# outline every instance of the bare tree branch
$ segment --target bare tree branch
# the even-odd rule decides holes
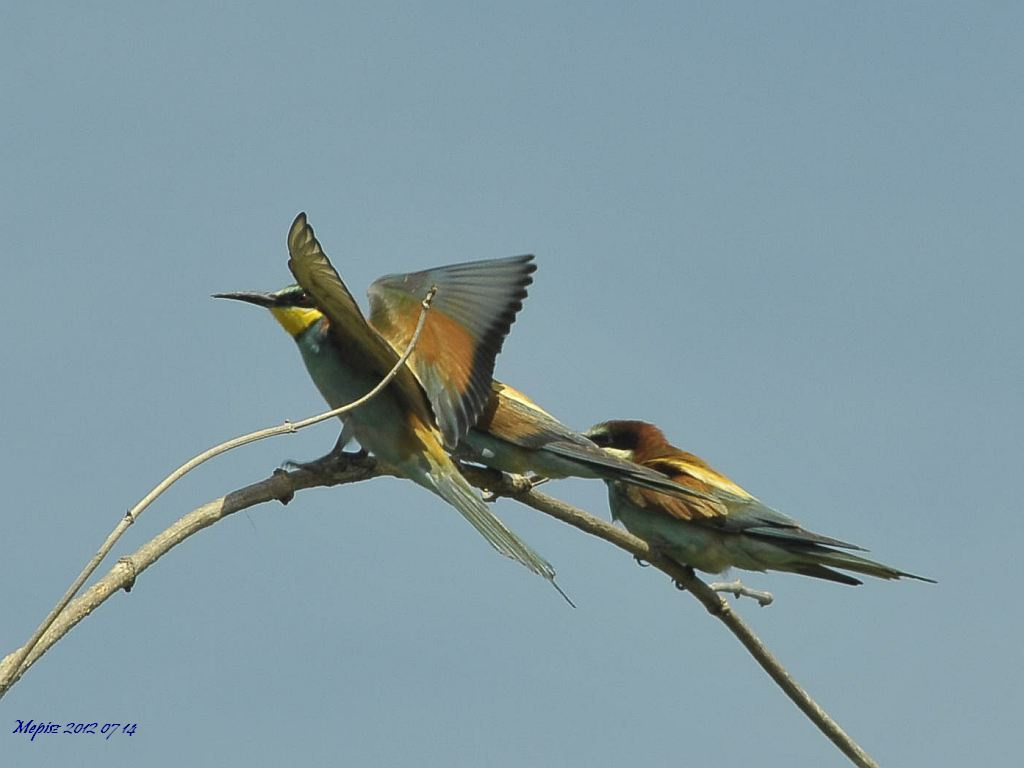
[[[425,324],[427,313],[437,292],[437,287],[431,285],[421,302],[421,309],[414,332],[407,347],[390,370],[373,389],[359,399],[345,405],[297,422],[286,421],[281,425],[256,431],[224,442],[192,458],[169,475],[154,488],[124,516],[99,549],[24,646],[10,676],[0,669],[0,699],[23,673],[21,666],[43,636],[97,568],[123,534],[158,497],[189,472],[207,461],[235,448],[277,435],[294,433],[304,428],[354,410],[379,394],[398,374],[415,348]]]
[[[311,487],[352,483],[383,475],[387,472],[371,457],[349,457],[347,463],[323,472],[304,468],[289,472],[278,470],[265,480],[241,489],[193,510],[132,554],[120,559],[105,576],[69,605],[31,649],[28,644],[6,656],[0,663],[0,678],[12,685],[51,647],[76,625],[120,589],[130,590],[140,574],[162,556],[189,537],[237,511],[272,500],[288,503],[296,491]],[[769,675],[812,722],[856,765],[862,768],[877,768],[877,764],[802,688],[725,600],[694,575],[692,570],[662,556],[642,540],[607,522],[533,489],[528,479],[473,467],[465,467],[466,474],[473,483],[495,495],[509,497],[611,543],[669,575],[679,588],[690,592],[714,616],[724,623]]]
[[[191,536],[238,511],[275,499],[287,505],[295,491],[311,487],[344,484],[368,479],[386,474],[372,458],[350,457],[346,468],[339,465],[331,476],[318,476],[306,470],[291,472],[277,470],[268,478],[203,505],[183,516],[169,527],[130,555],[120,558],[109,572],[65,608],[34,645],[26,644],[0,661],[0,676],[9,688],[51,647],[75,626],[120,589],[130,591],[139,575],[164,555]]]

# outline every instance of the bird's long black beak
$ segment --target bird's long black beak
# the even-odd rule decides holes
[[[212,297],[217,298],[224,298],[242,301],[267,308],[272,307],[277,305],[277,298],[272,294],[268,294],[252,292],[213,293]]]

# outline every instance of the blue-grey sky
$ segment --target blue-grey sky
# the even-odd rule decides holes
[[[284,234],[296,211],[304,210],[356,296],[379,274],[533,251],[540,269],[496,371],[576,429],[607,418],[643,418],[809,528],[867,546],[879,560],[939,579],[939,584],[873,582],[855,589],[784,574],[739,574],[778,599],[769,609],[744,600],[737,608],[824,707],[884,766],[998,764],[1017,751],[1022,702],[1019,498],[1024,367],[1021,299],[1022,11],[1018,3],[375,4],[9,4],[0,13],[5,294],[0,306],[4,510],[2,654],[23,642],[126,509],[183,459],[227,437],[322,409],[292,343],[264,311],[208,298],[214,291],[274,289],[288,282]],[[325,764],[406,766],[843,765],[847,763],[694,600],[608,545],[506,500],[496,506],[506,522],[556,565],[574,611],[539,579],[498,556],[445,504],[407,481],[378,479],[240,513],[180,546],[63,639],[0,703],[0,750],[5,765]],[[198,470],[143,515],[116,554],[128,553],[195,505],[264,477],[284,459],[320,456],[337,437],[334,424],[242,449]],[[139,723],[133,737],[12,736],[17,719]],[[607,517],[603,485],[569,480],[547,491]]]

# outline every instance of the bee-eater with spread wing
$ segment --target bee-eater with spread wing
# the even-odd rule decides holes
[[[675,482],[706,493],[719,503],[710,505],[699,499],[683,499],[616,482],[608,483],[611,512],[633,534],[645,540],[653,548],[681,564],[714,574],[733,566],[754,571],[787,571],[854,586],[863,582],[833,568],[886,579],[910,578],[935,582],[841,550],[864,550],[857,546],[805,530],[795,520],[768,507],[699,458],[670,444],[658,427],[642,421],[606,421],[585,432],[599,447],[667,476]]]
[[[536,475],[547,478],[575,477],[621,481],[679,496],[702,499],[705,503],[714,504],[715,500],[700,490],[676,483],[658,472],[603,451],[585,436],[568,428],[521,392],[496,380],[486,383],[478,377],[476,393],[488,395],[474,401],[474,405],[482,405],[472,418],[460,423],[473,425],[461,436],[456,453],[460,457],[505,472]],[[371,301],[370,325],[399,353],[411,342],[419,303],[418,295],[426,284],[447,285],[462,264],[409,275],[393,275],[374,281],[369,290]],[[439,342],[427,348],[438,351],[433,358],[420,355],[423,335],[407,363],[435,404],[444,399],[445,391],[435,392],[445,380],[444,372],[463,368],[459,361],[446,360],[447,346]],[[444,325],[444,332],[454,337],[465,332],[468,318],[449,314],[457,323]],[[425,332],[429,329],[432,318],[428,317]],[[469,328],[474,337],[479,331]]]
[[[351,438],[402,475],[437,494],[454,507],[500,552],[554,582],[554,570],[501,522],[457,469],[444,447],[453,447],[486,406],[495,359],[532,281],[532,255],[446,267],[441,281],[434,270],[379,279],[370,292],[378,327],[408,327],[410,338],[418,321],[419,304],[432,286],[438,288],[413,355],[381,393],[345,416],[340,448]],[[246,293],[217,294],[266,307],[296,342],[313,381],[331,407],[339,407],[360,398],[374,388],[395,365],[400,356],[367,322],[355,301],[325,255],[304,213],[298,214],[288,234],[289,267],[298,283],[272,294]],[[396,293],[395,312],[385,313],[380,298]],[[410,367],[414,359],[420,376],[418,381]]]

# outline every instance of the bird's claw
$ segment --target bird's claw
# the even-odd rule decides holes
[[[289,470],[304,470],[316,473],[346,468],[350,462],[365,459],[370,454],[364,449],[351,452],[340,450],[334,450],[314,460],[303,462],[292,460],[287,460],[282,463],[282,468]]]

